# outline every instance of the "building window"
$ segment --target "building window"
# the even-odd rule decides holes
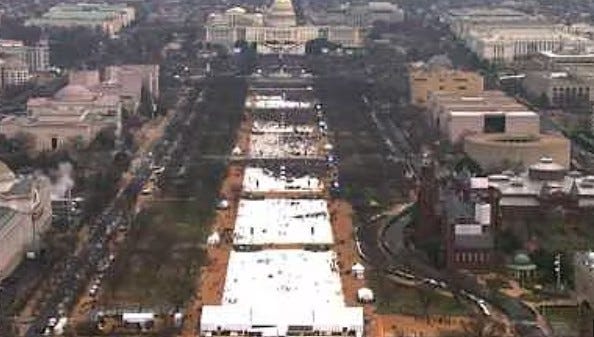
[[[458,90],[465,90],[468,88],[465,86],[460,86],[459,85]]]
[[[58,139],[56,137],[52,137],[51,140],[51,148],[52,150],[56,150],[58,146]]]
[[[484,123],[483,132],[486,133],[501,133],[505,132],[506,126],[505,116],[503,115],[486,115],[484,118]]]

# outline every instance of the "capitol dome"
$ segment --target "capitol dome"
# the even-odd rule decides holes
[[[61,89],[55,94],[54,98],[61,101],[90,101],[95,99],[96,95],[84,86],[80,85],[71,84],[66,86]]]
[[[244,14],[248,12],[243,8],[239,6],[235,6],[227,10],[226,13],[231,14]]]
[[[283,27],[296,26],[296,17],[292,2],[291,0],[275,0],[272,5],[271,5],[265,18],[267,26],[279,27]]]

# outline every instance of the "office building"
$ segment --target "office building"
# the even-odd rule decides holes
[[[500,91],[485,91],[477,95],[467,96],[443,92],[430,93],[428,108],[430,117],[434,126],[439,129],[441,134],[452,143],[459,143],[465,136],[475,134],[489,134],[536,135],[540,134],[540,122],[537,114]]]
[[[0,70],[2,87],[17,86],[23,85],[29,81],[32,77],[28,67],[26,63],[16,56],[11,56],[1,59],[0,60]]]
[[[122,29],[130,25],[135,19],[135,9],[125,4],[85,3],[70,4],[66,3],[61,3],[52,7],[40,17],[31,19],[25,22],[27,25],[43,27],[63,27],[67,28],[84,27],[101,30],[110,36],[114,36]]]
[[[48,71],[50,66],[49,59],[49,44],[46,39],[42,39],[37,44],[30,46],[25,45],[23,41],[9,40],[0,40],[0,57],[15,57],[28,66],[28,71],[32,73]]]
[[[478,192],[490,189],[496,192],[492,206],[496,208],[500,218],[520,210],[525,211],[539,212],[543,208],[551,208],[559,206],[583,212],[591,212],[594,206],[594,177],[582,175],[580,172],[570,171],[565,167],[555,162],[549,157],[543,157],[537,162],[529,166],[527,170],[517,175],[509,171],[484,177],[471,177],[471,189]]]
[[[568,71],[548,71],[528,71],[522,83],[527,95],[532,99],[547,107],[557,107],[578,106],[580,105],[587,106],[594,101],[594,97],[589,93],[594,84],[594,73],[583,71],[578,72]]]
[[[514,25],[536,25],[545,21],[542,17],[531,15],[514,9],[503,7],[471,7],[467,8],[458,8],[445,11],[440,19],[448,24],[453,34],[458,38],[465,39],[470,31],[477,27],[505,25],[509,26]]]
[[[543,157],[550,157],[557,163],[566,168],[570,168],[571,152],[571,142],[563,136],[543,134],[523,134],[518,135],[502,134],[475,134],[464,137],[464,152],[472,159],[481,166],[483,170],[488,171],[506,169],[512,167],[527,167],[536,162]]]
[[[576,50],[586,50],[592,46],[592,41],[586,38],[565,31],[563,26],[548,25],[534,27],[530,26],[526,27],[482,27],[471,30],[467,35],[465,42],[468,48],[477,55],[480,59],[496,63],[506,63],[529,57],[543,51],[555,51],[566,47],[570,47]]]
[[[346,20],[345,24],[357,27],[371,27],[375,22],[396,23],[404,21],[404,10],[402,9],[396,4],[390,2],[380,1],[373,1],[363,4],[349,3],[344,10]]]
[[[410,65],[408,69],[409,75],[410,100],[412,104],[421,107],[426,107],[429,94],[433,92],[444,91],[450,93],[463,95],[467,96],[480,94],[484,89],[484,81],[482,76],[475,72],[453,69],[444,66],[427,64],[422,62]]]
[[[50,191],[50,184],[47,178],[39,176],[17,176],[5,164],[0,162],[0,280],[8,276],[25,256],[27,252],[36,252],[39,247],[39,240],[41,236],[50,226],[52,213]]]
[[[464,41],[465,45],[481,59],[496,63],[506,63],[531,56],[543,51],[555,51],[565,48],[571,48],[577,50],[585,50],[592,47],[593,43],[590,39],[569,28],[565,25],[553,23],[543,17],[531,15],[512,9],[500,7],[495,8],[483,7],[476,8],[456,9],[447,12],[442,16],[443,20],[449,24],[450,29],[456,37]]]

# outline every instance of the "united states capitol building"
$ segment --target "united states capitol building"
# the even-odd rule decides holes
[[[357,48],[363,46],[363,34],[360,28],[343,25],[334,25],[320,26],[308,24],[299,25],[296,16],[291,0],[274,0],[271,6],[262,13],[258,12],[250,12],[240,7],[234,7],[223,12],[210,14],[207,20],[206,29],[206,41],[218,44],[231,48],[237,40],[255,44],[259,53],[266,54],[282,53],[287,54],[305,54],[305,43],[315,39],[322,38],[347,48]]]

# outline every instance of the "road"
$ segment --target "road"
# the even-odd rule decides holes
[[[405,132],[394,124],[394,123],[387,113],[382,112],[378,112],[379,109],[375,107],[373,103],[367,97],[363,96],[362,99],[366,106],[371,119],[379,132],[379,133],[390,153],[389,159],[396,162],[405,162],[406,176],[411,178],[417,175],[420,169],[419,165],[420,161],[416,160],[413,155],[414,151],[407,138]]]
[[[439,291],[448,291],[478,307],[479,300],[490,299],[490,291],[478,283],[472,275],[464,274],[457,271],[447,271],[439,270],[433,266],[415,251],[408,248],[405,243],[405,230],[412,222],[414,218],[411,213],[401,217],[396,215],[392,209],[384,214],[380,214],[356,227],[357,243],[361,256],[367,263],[380,270],[391,279],[399,279],[406,282],[416,282],[420,284],[429,284],[433,286]],[[414,155],[415,151],[408,139],[407,133],[396,125],[387,113],[384,113],[364,96],[361,98],[368,107],[369,115],[392,156],[391,160],[405,161],[408,175],[412,177],[419,172],[421,161],[420,157]],[[514,322],[513,318],[508,317],[494,303],[487,306],[492,315],[505,323],[509,328],[514,324],[525,324],[525,322]],[[516,305],[522,306],[518,299],[506,298],[510,301],[515,301]]]
[[[106,264],[109,259],[110,252],[108,242],[111,233],[120,226],[129,226],[126,215],[127,211],[125,199],[136,197],[151,175],[151,166],[158,165],[167,165],[164,161],[164,155],[176,142],[172,141],[176,134],[176,129],[187,117],[189,110],[183,109],[176,109],[177,113],[172,117],[161,139],[154,143],[148,152],[142,153],[136,159],[137,165],[132,169],[131,178],[127,184],[121,188],[114,200],[90,226],[89,234],[81,249],[69,256],[52,276],[55,283],[54,290],[39,307],[39,313],[27,329],[25,336],[30,337],[41,336],[47,325],[48,321],[51,317],[60,317],[66,315],[72,309],[81,293],[85,290],[91,279],[97,273],[101,266]]]

